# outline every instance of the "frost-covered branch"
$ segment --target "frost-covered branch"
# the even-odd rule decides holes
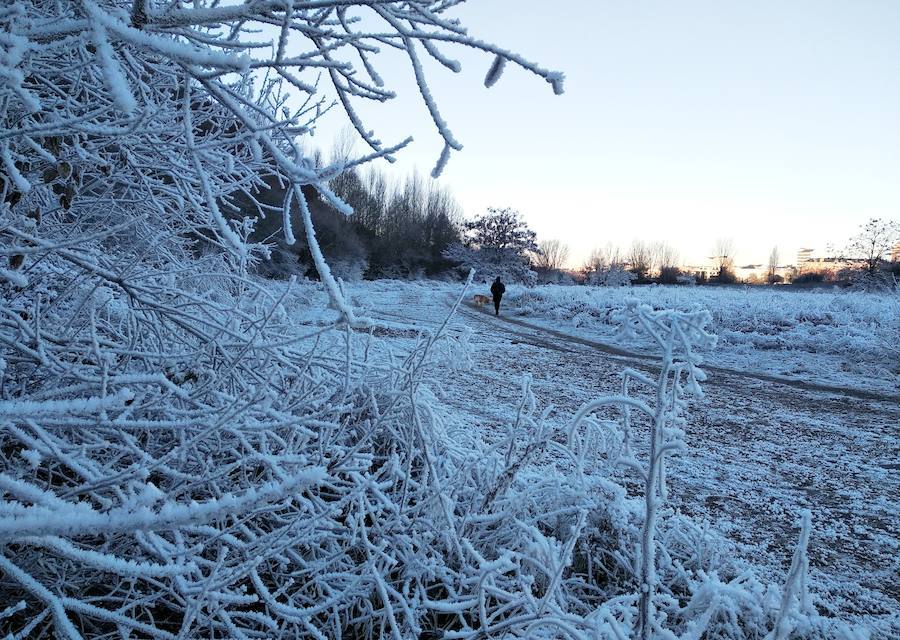
[[[635,471],[644,485],[644,510],[640,544],[636,564],[639,581],[639,637],[648,640],[654,634],[655,616],[654,604],[658,581],[656,570],[657,547],[656,532],[661,504],[666,500],[666,456],[684,447],[683,436],[684,414],[689,396],[702,394],[698,383],[706,378],[698,366],[700,360],[694,348],[708,348],[715,344],[715,337],[705,329],[710,319],[708,312],[686,313],[665,310],[655,311],[632,300],[619,316],[626,330],[648,334],[662,353],[660,369],[656,379],[631,369],[623,371],[621,394],[598,399],[585,404],[576,414],[569,427],[569,442],[577,441],[582,423],[592,424],[586,420],[589,415],[606,407],[618,409],[623,448],[616,462]],[[632,409],[649,425],[649,439],[645,462],[639,462],[632,449],[633,443]],[[633,396],[632,381],[642,384],[653,397],[652,405]],[[616,428],[616,423],[609,422],[607,428]]]

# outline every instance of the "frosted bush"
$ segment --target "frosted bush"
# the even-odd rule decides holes
[[[451,505],[444,501],[445,458],[439,423],[423,386],[427,364],[443,343],[433,335],[400,358],[374,356],[369,321],[352,310],[319,250],[302,186],[311,185],[337,211],[351,213],[326,187],[328,179],[348,166],[318,167],[299,144],[327,105],[315,85],[326,84],[372,152],[349,165],[391,155],[407,143],[384,145],[359,121],[353,101],[393,98],[374,68],[375,43],[395,45],[407,55],[427,110],[446,146],[435,173],[460,146],[438,111],[422,75],[422,53],[457,68],[441,49],[461,45],[525,68],[561,91],[562,76],[466,34],[440,2],[390,2],[290,4],[99,0],[19,0],[0,7],[0,55],[3,71],[0,158],[0,450],[0,634],[69,637],[296,637],[409,635],[417,632],[429,614],[422,603],[458,546]],[[326,296],[258,280],[250,274],[270,250],[248,241],[256,217],[278,215],[287,244],[301,228]],[[286,186],[283,206],[265,204],[266,175]],[[336,275],[353,276],[361,267],[351,264]],[[250,211],[234,206],[238,193],[249,203]],[[309,321],[295,320],[300,307]]]
[[[353,260],[347,260],[333,261],[331,265],[332,272],[336,277],[349,282],[353,282],[362,280],[365,273],[368,268],[368,264],[366,260],[362,259],[357,259]]]

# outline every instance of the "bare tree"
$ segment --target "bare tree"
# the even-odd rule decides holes
[[[657,241],[650,244],[648,248],[650,257],[650,272],[659,275],[665,270],[670,271],[678,267],[679,257],[677,250],[667,243],[662,241]]]
[[[534,266],[537,270],[546,271],[560,270],[565,264],[569,255],[569,246],[557,238],[538,242],[539,252],[534,254],[532,262]]]
[[[659,282],[666,284],[673,284],[677,282],[680,275],[679,262],[679,254],[677,250],[666,242],[656,242],[651,245],[652,260]]]
[[[734,282],[736,278],[734,272],[734,244],[732,238],[718,238],[713,249],[713,254],[710,258],[713,262],[716,273],[715,278],[720,282]]]
[[[851,239],[847,248],[847,259],[858,262],[867,274],[874,274],[885,257],[900,239],[900,224],[896,221],[890,221],[872,217],[866,224],[862,226],[858,234]]]
[[[331,161],[332,165],[345,165],[351,163],[355,155],[358,138],[351,126],[346,126],[336,135],[332,144],[331,155]]]
[[[652,256],[650,246],[642,240],[634,240],[628,252],[626,259],[630,271],[635,274],[638,280],[645,280],[649,274],[652,267]]]
[[[626,286],[631,284],[636,278],[635,274],[626,269],[626,262],[619,248],[611,243],[607,243],[604,247],[594,249],[583,266],[585,281],[589,284],[609,286]]]
[[[622,265],[624,262],[619,248],[611,243],[608,243],[602,247],[595,248],[591,253],[585,262],[582,270],[586,273],[596,272],[599,269],[603,269],[618,265]]]
[[[777,246],[775,246],[770,253],[767,270],[767,281],[771,284],[777,281],[778,276],[777,271],[779,266],[780,256],[779,251]]]
[[[649,257],[649,266],[648,275],[653,275],[658,273],[660,265],[661,252],[663,248],[663,242],[654,241],[647,244],[647,248]]]

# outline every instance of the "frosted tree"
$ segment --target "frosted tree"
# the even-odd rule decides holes
[[[447,259],[458,264],[463,271],[474,269],[483,277],[499,276],[504,279],[533,284],[537,276],[531,267],[528,255],[540,254],[541,250],[536,240],[536,233],[530,229],[519,212],[510,208],[491,208],[484,214],[464,223],[465,237],[464,245],[455,245],[448,248],[443,254]]]
[[[587,273],[618,264],[624,266],[625,262],[618,247],[609,242],[604,246],[593,249],[586,260],[582,270]]]
[[[645,280],[648,276],[653,266],[653,259],[651,246],[645,242],[640,240],[634,240],[628,252],[626,259],[629,271],[634,274],[637,280]]]
[[[681,274],[679,267],[679,255],[677,250],[666,242],[654,242],[651,246],[653,268],[660,283],[671,284],[677,283]]]
[[[633,272],[626,269],[622,264],[614,263],[607,268],[594,271],[589,279],[590,284],[595,284],[612,287],[629,286],[638,278]]]
[[[583,268],[586,282],[591,285],[614,286],[629,286],[636,278],[635,274],[628,270],[619,248],[608,242],[603,248],[598,248],[592,251]]]
[[[507,251],[523,257],[529,252],[540,252],[540,248],[536,241],[536,233],[528,227],[526,222],[518,211],[510,208],[489,208],[487,212],[464,224],[467,234],[467,245],[477,249],[488,249],[502,252]]]

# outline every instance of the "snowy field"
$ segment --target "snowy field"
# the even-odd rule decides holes
[[[879,356],[889,360],[896,310],[890,298],[772,293],[748,304],[755,292],[719,290],[511,288],[501,317],[468,303],[479,284],[451,314],[463,287],[447,283],[378,281],[348,284],[330,301],[320,284],[220,277],[190,278],[190,294],[176,290],[172,277],[151,283],[172,303],[146,311],[119,289],[58,278],[66,267],[47,259],[29,274],[40,285],[12,297],[4,355],[8,380],[34,380],[34,366],[54,368],[25,400],[0,400],[0,417],[11,416],[0,440],[0,537],[12,552],[0,556],[0,637],[379,637],[473,640],[489,637],[608,638],[634,637],[645,600],[666,628],[652,637],[685,640],[801,639],[888,640],[900,635],[898,437],[900,402],[877,356],[861,364],[864,343],[887,337]],[[844,373],[824,378],[809,341],[801,350],[741,347],[752,366],[741,371],[733,357],[736,327],[810,322],[814,310],[844,324],[828,331],[855,337],[823,354]],[[661,351],[614,326],[617,317],[647,320],[654,331],[683,336],[672,359],[686,374],[657,385]],[[652,423],[667,452],[665,479],[644,484]],[[42,340],[31,350],[31,319],[44,295],[56,304],[41,320]],[[803,373],[787,378],[766,357],[806,357]],[[694,371],[692,354],[706,357],[707,380]],[[607,410],[625,397],[631,418]],[[667,487],[666,500],[650,509],[644,495],[659,495]],[[650,307],[631,307],[626,294],[641,297]],[[352,305],[355,329],[339,320]],[[588,305],[590,295],[606,301],[602,312]],[[109,343],[116,356],[95,357]],[[670,303],[682,312],[653,311]],[[814,331],[785,326],[783,333]]]
[[[900,413],[897,348],[900,319],[896,297],[839,292],[800,293],[784,290],[645,287],[622,289],[544,286],[527,289],[511,286],[499,321],[490,310],[464,304],[451,322],[451,330],[465,350],[470,366],[445,366],[438,395],[451,409],[445,417],[451,436],[466,447],[498,440],[518,409],[522,376],[531,376],[539,410],[553,405],[549,419],[563,426],[585,401],[617,391],[621,371],[628,366],[652,370],[652,362],[626,354],[649,350],[647,343],[624,335],[616,321],[628,296],[657,308],[709,309],[719,341],[703,360],[725,369],[710,373],[705,398],[691,405],[687,423],[687,451],[676,457],[669,477],[671,508],[728,540],[735,557],[747,562],[766,582],[783,583],[797,537],[797,512],[810,508],[814,525],[809,550],[814,601],[819,610],[869,629],[877,639],[895,637],[900,633],[900,545],[896,517],[900,510],[900,483],[897,478]],[[389,327],[379,332],[400,351],[415,342],[415,330],[432,331],[443,321],[459,286],[425,282],[376,282],[351,285],[347,291],[355,304]],[[615,478],[636,498],[643,490],[631,474],[598,464],[594,472]],[[550,462],[533,470],[538,476],[555,468]],[[465,299],[487,287],[474,285]]]
[[[854,388],[875,390],[900,395],[900,297],[896,293],[880,295],[835,290],[797,291],[784,288],[735,287],[731,288],[658,286],[622,288],[544,286],[530,289],[513,286],[505,302],[510,313],[549,327],[615,343],[625,348],[643,350],[647,342],[622,335],[616,315],[629,297],[658,308],[685,310],[707,309],[712,313],[714,331],[719,337],[717,347],[706,360],[708,364]]]

